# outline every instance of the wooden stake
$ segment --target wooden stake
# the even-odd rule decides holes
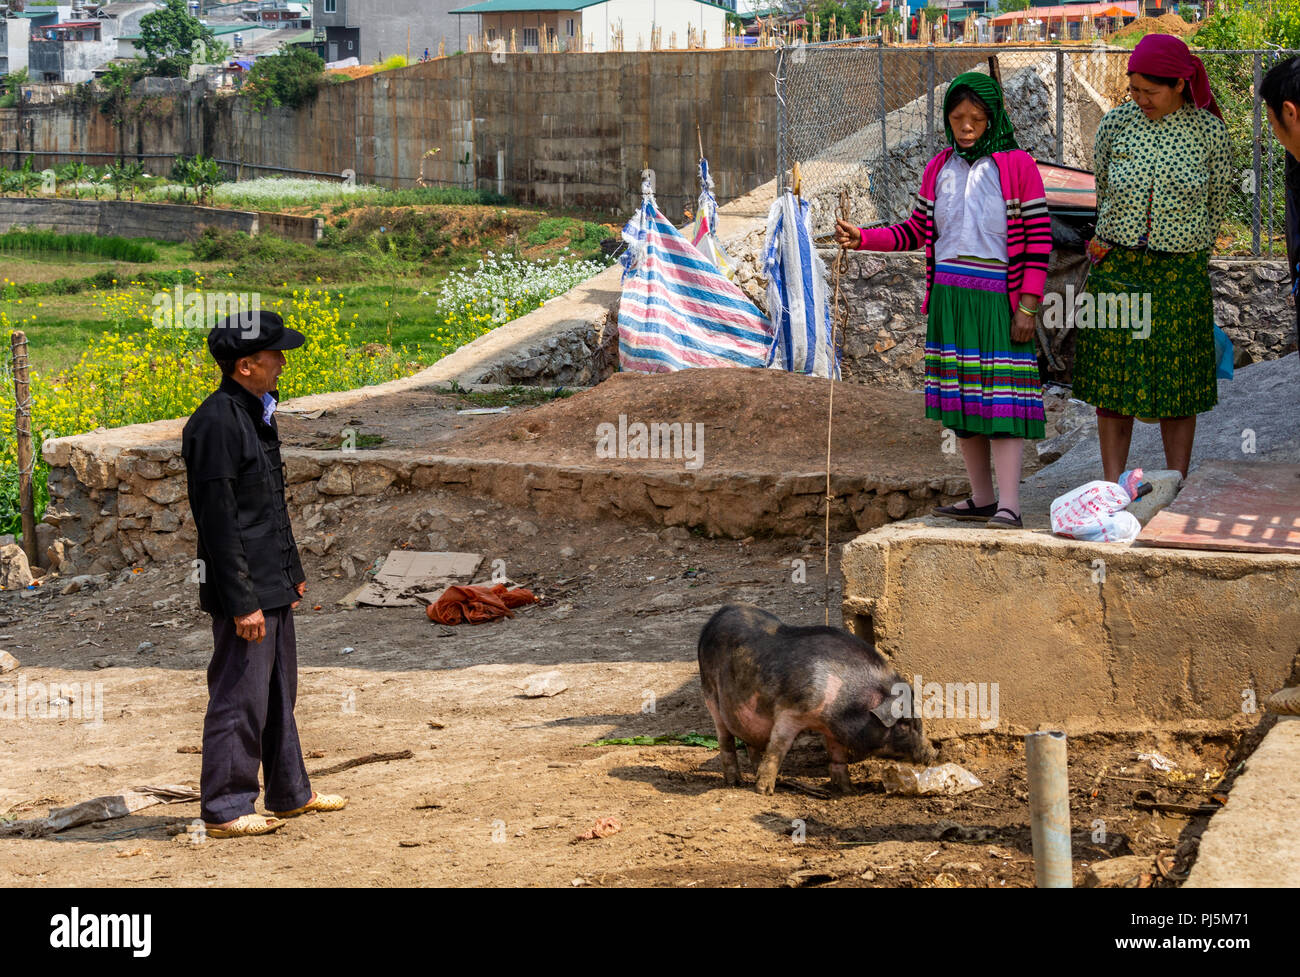
[[[24,331],[14,331],[11,337],[11,345],[16,404],[15,418],[19,480],[21,524],[24,551],[31,567],[35,569],[43,562],[38,558],[35,527],[35,511],[33,485],[34,454],[31,432],[31,413],[32,405],[29,382],[28,342]]]
[[[699,146],[699,158],[704,160],[704,154],[702,144],[702,136],[700,124],[697,121],[697,138]]]

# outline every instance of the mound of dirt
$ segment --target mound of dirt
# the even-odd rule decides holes
[[[621,468],[682,468],[681,459],[606,458],[596,452],[602,425],[627,429],[630,446],[636,424],[663,424],[702,425],[702,459],[709,470],[813,472],[826,470],[828,380],[766,369],[699,369],[666,374],[619,373],[593,389],[536,408],[519,417],[509,416],[484,424],[456,440],[456,453],[513,460]],[[940,425],[926,420],[920,392],[878,389],[840,382],[835,389],[831,470],[840,473],[916,476],[963,475],[959,452],[944,453]]]
[[[1181,16],[1169,13],[1156,17],[1140,17],[1112,34],[1115,39],[1150,34],[1163,34],[1174,35],[1186,39],[1196,32],[1200,25],[1185,21]]]

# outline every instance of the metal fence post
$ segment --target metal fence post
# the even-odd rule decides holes
[[[1261,175],[1261,133],[1262,124],[1261,111],[1262,101],[1259,93],[1262,85],[1262,58],[1259,52],[1253,54],[1253,149],[1254,203],[1252,215],[1252,255],[1257,256],[1261,255],[1261,226],[1263,189]]]
[[[784,84],[785,51],[783,46],[777,50],[776,80],[777,110],[777,163],[778,171],[777,176],[776,193],[779,198],[784,188],[786,165],[787,117],[785,101]]]
[[[879,86],[880,104],[881,146],[881,163],[885,160],[888,148],[887,137],[887,108],[885,96],[884,60],[883,55],[884,50],[883,37],[877,39],[878,49]]]
[[[931,44],[928,52],[927,81],[926,152],[932,151],[934,144],[935,120],[934,121],[935,103],[936,71],[936,57],[934,48]]]
[[[1064,51],[1059,49],[1055,53],[1056,77],[1056,163],[1064,166]]]

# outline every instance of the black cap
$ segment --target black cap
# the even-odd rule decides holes
[[[251,309],[227,317],[216,324],[210,332],[207,341],[210,353],[216,361],[235,360],[265,350],[288,350],[300,347],[305,343],[305,336],[296,330],[286,327],[281,316],[274,312]]]

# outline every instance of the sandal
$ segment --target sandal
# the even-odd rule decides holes
[[[308,803],[300,808],[284,812],[272,812],[274,817],[284,819],[295,817],[307,813],[336,811],[344,808],[348,802],[347,798],[337,795],[324,795],[314,794]]]
[[[1019,529],[1023,529],[1023,523],[1019,514],[1007,508],[999,508],[995,514],[988,521],[986,525],[990,528]],[[1000,516],[1004,512],[1009,514],[1010,518]]]
[[[959,520],[976,521],[985,521],[996,513],[996,502],[983,506],[976,506],[972,497],[968,497],[964,502],[951,506],[937,506],[931,512],[937,516]]]
[[[241,816],[225,827],[217,827],[205,824],[204,829],[207,837],[215,839],[259,836],[273,832],[284,826],[284,821],[255,814]]]

